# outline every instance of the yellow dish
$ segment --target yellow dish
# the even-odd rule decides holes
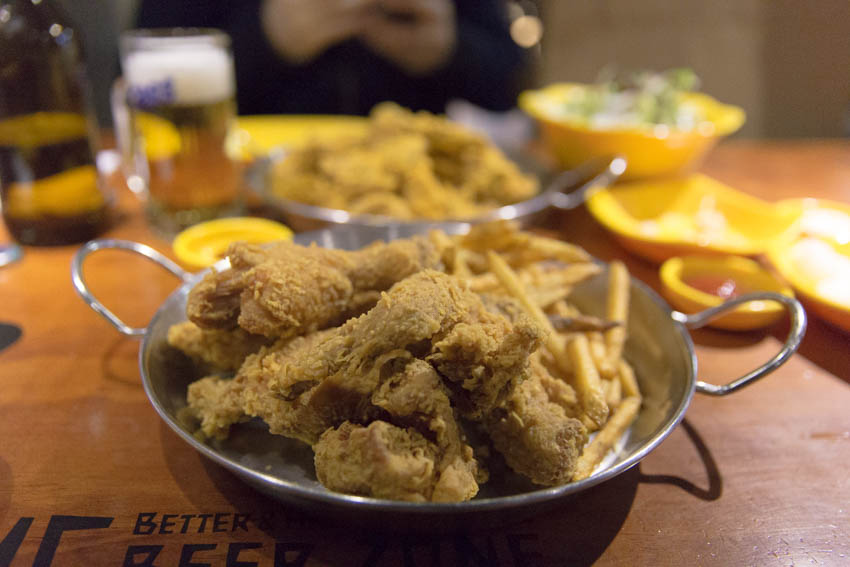
[[[172,247],[178,259],[187,269],[198,270],[206,268],[223,258],[230,244],[237,241],[259,244],[292,238],[293,232],[284,225],[267,219],[252,217],[235,217],[212,220],[194,225],[180,232],[173,241]]]
[[[365,117],[342,115],[338,116],[326,115],[258,115],[238,117],[237,125],[236,145],[241,154],[247,157],[258,157],[266,155],[272,150],[279,147],[297,145],[314,138],[336,137],[343,135],[354,135],[364,132],[367,126]]]
[[[570,91],[588,86],[574,83],[559,83],[537,90],[529,90],[520,94],[518,105],[538,123],[544,143],[563,168],[572,168],[591,159],[607,155],[618,154],[627,158],[628,166],[623,178],[628,180],[685,173],[692,170],[720,139],[737,131],[745,121],[745,113],[740,107],[720,103],[710,96],[700,93],[687,93],[682,95],[682,102],[696,107],[704,119],[695,129],[687,131],[666,127],[631,127],[604,129],[595,129],[575,123],[566,118],[556,116],[553,110],[563,104]]]
[[[589,197],[586,204],[591,214],[627,248],[636,254],[658,263],[672,256],[696,254],[730,254],[753,256],[764,252],[770,244],[791,226],[797,214],[787,206],[774,205],[733,189],[718,181],[701,174],[695,174],[688,177],[644,182],[634,182],[598,190]]]
[[[754,260],[737,256],[691,256],[670,258],[659,268],[664,297],[678,310],[690,314],[720,305],[728,299],[747,293],[761,291],[776,292],[793,298],[793,292],[787,285]],[[713,327],[729,330],[751,330],[767,326],[777,321],[784,312],[783,306],[776,301],[751,301],[708,323]]]
[[[797,218],[792,227],[767,248],[767,256],[770,262],[795,291],[810,312],[846,331],[850,331],[850,205],[832,201],[813,199],[786,200],[778,204],[796,211]]]

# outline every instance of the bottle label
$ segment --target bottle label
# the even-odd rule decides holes
[[[129,87],[128,92],[129,103],[136,108],[148,109],[160,106],[172,104],[176,101],[176,93],[174,84],[171,78],[167,78],[163,80],[142,85],[133,85]]]

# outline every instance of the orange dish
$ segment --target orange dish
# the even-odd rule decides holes
[[[754,260],[735,256],[720,257],[692,256],[671,258],[661,265],[660,274],[664,295],[677,310],[690,314],[720,305],[728,299],[753,292],[773,292],[793,297],[793,292],[788,286]],[[784,309],[777,301],[750,301],[708,324],[714,327],[729,330],[751,330],[772,324],[782,316]]]

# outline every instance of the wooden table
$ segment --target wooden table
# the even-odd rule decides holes
[[[120,335],[77,297],[70,283],[69,265],[76,246],[25,250],[24,260],[0,270],[4,304],[0,321],[20,326],[24,335],[0,354],[0,565],[213,565],[429,565],[850,565],[850,337],[812,318],[800,352],[770,377],[728,398],[695,397],[682,424],[638,466],[538,517],[492,531],[466,530],[438,536],[393,533],[356,526],[341,527],[265,498],[185,445],[156,415],[139,384],[138,341]],[[767,200],[811,195],[850,202],[850,144],[842,142],[731,142],[716,149],[703,168],[707,173]],[[104,252],[90,257],[85,272],[96,294],[132,325],[143,326],[178,281],[157,267],[127,254]],[[701,379],[721,384],[770,357],[781,345],[783,328],[772,334],[695,333]],[[559,216],[559,231],[603,259],[623,258],[635,275],[657,288],[656,268],[621,249],[581,208]],[[119,223],[106,235],[144,242],[170,254],[169,246],[149,232],[133,195],[119,191]]]

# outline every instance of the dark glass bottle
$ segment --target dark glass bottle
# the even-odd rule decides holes
[[[4,221],[14,240],[27,245],[55,245],[85,241],[97,235],[106,226],[109,204],[97,173],[94,155],[97,142],[97,125],[92,111],[90,90],[79,40],[62,12],[48,0],[0,0],[0,194]]]

